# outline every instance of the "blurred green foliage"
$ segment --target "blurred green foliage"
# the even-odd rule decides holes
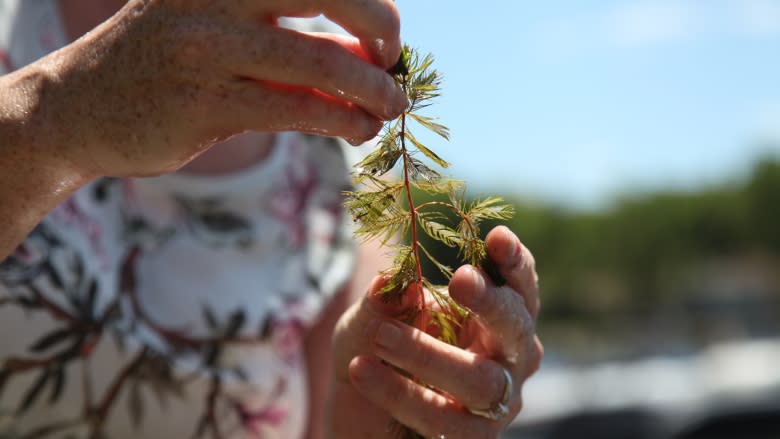
[[[719,258],[736,258],[759,255],[780,270],[780,159],[766,158],[755,164],[750,174],[744,181],[712,186],[692,192],[659,192],[626,196],[602,211],[586,212],[518,201],[510,193],[503,196],[516,207],[516,215],[507,224],[534,253],[540,278],[543,308],[542,323],[567,322],[596,326],[620,316],[638,315],[682,300],[693,269],[703,262]],[[428,240],[423,243],[442,261],[452,266],[457,264],[451,249]],[[485,224],[483,232],[489,231],[493,224]],[[426,267],[428,274],[436,273],[435,268]]]

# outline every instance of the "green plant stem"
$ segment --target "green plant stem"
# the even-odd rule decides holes
[[[420,330],[426,331],[426,321],[424,313],[426,309],[423,285],[423,279],[422,268],[419,256],[417,232],[417,211],[415,207],[411,188],[409,172],[409,155],[405,141],[406,117],[405,111],[401,116],[401,133],[400,137],[404,163],[404,184],[409,205],[411,227],[411,246],[415,262],[416,274],[415,286],[418,293],[420,302],[419,306],[420,312]]]

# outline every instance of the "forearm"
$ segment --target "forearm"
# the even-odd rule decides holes
[[[4,260],[45,215],[69,196],[79,187],[88,182],[91,178],[82,172],[68,159],[52,137],[47,125],[54,123],[44,107],[43,99],[51,83],[49,74],[40,66],[31,65],[14,73],[0,77],[0,261]]]

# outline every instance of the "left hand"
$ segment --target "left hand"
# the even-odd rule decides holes
[[[331,400],[331,436],[335,438],[396,438],[398,433],[392,430],[392,420],[396,419],[427,438],[466,439],[496,438],[522,408],[521,389],[524,381],[538,369],[543,350],[534,330],[539,307],[538,286],[533,256],[506,227],[497,227],[486,238],[488,254],[508,283],[498,288],[481,270],[468,266],[461,267],[450,280],[449,291],[454,299],[471,310],[473,314],[459,330],[459,346],[451,346],[422,331],[400,322],[396,318],[408,303],[385,302],[375,294],[384,282],[378,277],[366,296],[348,310],[340,320],[334,333],[335,377]],[[493,420],[473,413],[496,409],[505,401],[505,415]],[[384,364],[382,360],[408,372],[429,386],[422,385],[403,376]]]

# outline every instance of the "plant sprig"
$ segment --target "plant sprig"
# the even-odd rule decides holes
[[[398,118],[386,124],[375,149],[356,165],[353,179],[358,190],[345,193],[345,204],[357,226],[356,235],[365,240],[377,238],[385,245],[394,247],[396,251],[393,266],[382,273],[388,281],[378,293],[388,300],[400,300],[406,293],[418,297],[415,308],[406,312],[407,322],[425,331],[429,329],[441,340],[454,345],[458,343],[458,330],[469,315],[469,311],[451,298],[446,285],[435,285],[428,281],[422,270],[421,257],[425,257],[449,279],[453,274],[453,269],[437,260],[418,240],[422,233],[458,251],[461,261],[484,269],[498,285],[505,283],[487,256],[485,243],[480,234],[480,224],[485,220],[507,220],[513,215],[513,209],[497,196],[466,203],[464,182],[443,177],[434,167],[449,168],[449,163],[418,139],[412,132],[412,128],[423,128],[449,141],[449,129],[430,116],[421,114],[441,92],[441,75],[432,67],[433,58],[431,54],[422,55],[408,46],[404,46],[399,61],[389,72],[407,95],[409,106]],[[414,189],[433,195],[446,195],[446,201],[415,202]],[[382,177],[399,167],[403,173],[400,181]],[[402,432],[404,438],[421,437],[405,427]],[[390,244],[393,239],[404,238],[405,244]],[[432,306],[427,304],[426,291],[432,299]]]

